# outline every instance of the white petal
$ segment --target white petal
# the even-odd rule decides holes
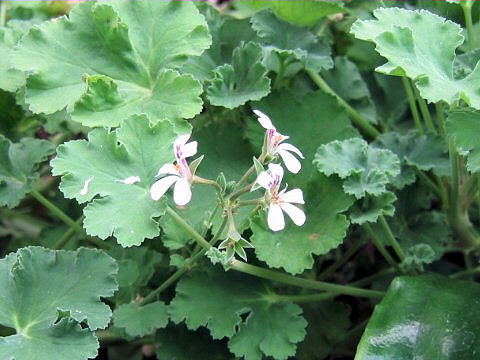
[[[177,146],[182,147],[186,144],[189,139],[191,135],[190,134],[186,134],[184,135],[178,136],[174,142],[173,147],[175,152],[176,147],[177,149]]]
[[[156,176],[167,174],[177,175],[180,176],[180,174],[175,166],[171,163],[167,163],[167,164],[162,165],[158,172]]]
[[[284,162],[285,165],[289,171],[295,174],[299,172],[301,168],[301,165],[298,159],[293,156],[290,152],[283,150],[279,150],[278,153],[282,158]]]
[[[281,137],[280,138],[279,143],[280,143],[290,138],[289,136],[278,133],[280,132],[275,132],[275,136]]]
[[[116,180],[118,181],[128,185],[131,185],[141,181],[140,177],[138,176],[132,176],[128,177],[123,180]]]
[[[287,213],[294,223],[298,226],[304,225],[306,218],[305,214],[302,210],[295,206],[288,203],[281,203],[280,208]]]
[[[284,172],[284,171],[281,165],[277,164],[269,164],[268,168],[269,168],[271,174],[273,179],[277,186],[279,186],[280,185],[283,178]]]
[[[269,117],[260,111],[258,110],[253,110],[254,113],[258,116],[258,120],[262,127],[266,129],[270,129],[274,128],[274,127]]]
[[[269,228],[273,231],[279,231],[283,229],[284,229],[285,225],[283,213],[279,205],[273,203],[269,205],[268,216],[268,224]]]
[[[196,141],[194,141],[189,143],[184,146],[182,152],[183,158],[187,158],[193,156],[197,153],[198,142]]]
[[[89,192],[88,191],[89,184],[94,178],[94,176],[91,177],[84,182],[84,186],[83,187],[80,191],[80,195],[84,196],[85,195]]]
[[[294,189],[279,195],[281,201],[287,203],[293,203],[304,204],[303,193],[301,189]]]
[[[264,188],[268,190],[270,190],[270,189],[273,184],[273,178],[267,172],[263,171],[257,176],[256,183],[257,183]]]
[[[179,178],[179,179],[176,183],[174,189],[174,202],[178,205],[182,206],[185,205],[191,200],[192,194],[190,187],[190,185],[186,179],[184,178]]]
[[[173,183],[177,182],[180,178],[181,177],[175,176],[167,176],[157,181],[151,186],[150,191],[151,196],[153,200],[159,200],[165,193]]]
[[[296,154],[301,158],[303,159],[304,157],[301,151],[296,147],[290,144],[286,143],[281,143],[277,148],[278,150],[282,150],[294,152]]]

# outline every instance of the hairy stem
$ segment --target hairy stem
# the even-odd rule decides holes
[[[405,257],[405,254],[403,250],[393,234],[393,233],[388,223],[383,215],[379,216],[380,224],[382,227],[387,236],[387,237],[395,252],[401,261],[403,261]]]
[[[465,0],[467,1],[460,1],[460,4],[462,8],[464,15],[468,38],[468,46],[470,51],[474,50],[475,48],[475,33],[473,27],[472,15],[471,8],[472,10],[473,1]]]
[[[311,294],[293,295],[289,295],[269,294],[267,297],[269,301],[274,302],[279,302],[290,301],[298,303],[311,302],[315,302],[329,300],[339,295],[336,293],[321,292],[323,293]]]
[[[429,131],[436,134],[437,132],[436,130],[431,116],[426,102],[422,97],[419,92],[417,88],[412,84],[418,104],[419,104],[420,110],[425,121],[426,126]]]
[[[250,176],[255,170],[255,165],[252,165],[244,174],[240,179],[237,184],[237,186],[239,186],[246,182]],[[263,162],[265,159],[266,155],[262,153],[258,159],[259,162],[263,164]]]
[[[385,248],[382,242],[378,237],[371,227],[369,223],[364,223],[362,226],[370,237],[375,246],[385,259],[389,265],[393,267],[399,271],[399,269],[398,265],[390,254]]]
[[[216,191],[220,193],[222,192],[222,188],[221,187],[216,181],[208,179],[203,178],[195,175],[193,178],[193,182],[199,184],[213,186],[216,190]]]
[[[54,244],[53,249],[55,250],[59,250],[63,248],[71,237],[74,235],[77,230],[74,227],[70,227],[56,243]],[[84,218],[84,216],[82,216],[75,222],[80,226]]]
[[[422,123],[421,124],[419,113],[416,104],[413,92],[409,81],[407,77],[405,76],[401,76],[402,80],[405,90],[410,107],[413,118],[416,126],[419,131],[423,136],[424,132],[424,131]]]
[[[446,137],[445,119],[444,112],[444,106],[442,102],[438,102],[435,104],[436,110],[437,120],[438,126],[440,133],[443,137]]]
[[[345,101],[334,91],[330,87],[318,74],[310,70],[307,70],[307,73],[315,84],[321,89],[326,92],[332,95],[337,99],[338,103],[349,115],[355,124],[363,130],[368,135],[373,138],[377,137],[380,133],[377,129],[370,124],[366,118],[365,118],[352,107]]]

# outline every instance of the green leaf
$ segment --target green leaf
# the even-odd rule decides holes
[[[189,329],[194,330],[201,326],[206,326],[214,339],[229,338],[229,348],[238,357],[242,356],[247,360],[263,359],[263,355],[272,357],[276,359],[285,359],[295,355],[296,344],[305,337],[305,328],[307,324],[303,317],[301,308],[297,305],[290,302],[275,302],[270,299],[270,294],[262,283],[254,279],[230,272],[226,273],[222,270],[212,270],[207,273],[197,272],[188,277],[184,277],[178,284],[176,289],[177,295],[171,302],[169,310],[173,322],[178,323],[184,320]],[[247,316],[246,320],[242,320],[242,315]]]
[[[244,104],[248,101],[259,100],[267,95],[270,91],[270,80],[267,76],[266,67],[261,63],[263,56],[261,47],[255,43],[250,43],[237,47],[233,52],[232,65],[226,64],[215,69],[215,76],[207,90],[207,97],[212,105],[221,106],[232,109]]]
[[[121,127],[114,131],[103,129],[97,129],[89,133],[88,140],[70,141],[58,147],[57,156],[51,163],[53,175],[63,175],[60,187],[66,198],[75,198],[79,203],[90,202],[84,209],[84,226],[88,234],[105,239],[112,235],[116,237],[118,243],[125,247],[141,244],[145,238],[153,238],[159,235],[158,223],[153,219],[162,215],[166,209],[163,201],[152,201],[149,190],[160,167],[167,162],[173,162],[172,145],[178,134],[171,123],[163,121],[151,126],[146,116],[133,116],[123,122]],[[139,176],[140,181],[131,185],[120,182],[131,176]],[[88,190],[82,195],[81,190]]]
[[[332,14],[344,12],[343,5],[341,2],[337,1],[322,0],[318,1],[309,1],[311,0],[292,2],[278,2],[261,0],[263,1],[244,1],[247,5],[256,9],[270,8],[276,15],[284,20],[296,25],[303,26],[309,26],[313,25],[326,16]]]
[[[421,170],[427,171],[432,170],[437,176],[449,176],[451,172],[450,164],[448,154],[448,147],[445,141],[441,136],[432,134],[421,135],[417,130],[412,130],[403,135],[396,132],[385,133],[376,138],[373,145],[380,148],[385,148],[391,151],[397,155],[401,161],[409,165],[414,166]]]
[[[47,22],[33,29],[20,42],[12,57],[15,67],[24,71],[35,72],[27,79],[26,101],[33,112],[50,114],[66,107],[72,114],[72,119],[88,126],[118,126],[122,120],[133,114],[146,113],[153,122],[166,118],[173,119],[190,118],[201,112],[202,102],[199,96],[202,91],[200,84],[189,75],[181,75],[175,70],[190,56],[199,55],[212,44],[207,25],[193,3],[112,2],[108,3],[83,3],[73,8],[68,18],[60,18]]]
[[[330,47],[321,39],[317,37],[307,29],[292,25],[284,21],[277,18],[271,11],[266,10],[255,14],[251,19],[252,27],[256,32],[266,49],[277,53],[284,57],[291,56],[302,64],[304,68],[317,72],[323,69],[330,69],[333,65]]]
[[[334,60],[334,68],[331,70],[322,72],[322,76],[325,81],[339,96],[347,102],[372,123],[377,124],[377,116],[376,109],[371,97],[370,91],[362,77],[356,65],[345,57],[336,57]]]
[[[400,267],[405,274],[411,271],[424,271],[423,265],[432,263],[435,259],[435,252],[430,245],[426,244],[417,244],[409,248],[403,261],[401,262]]]
[[[419,358],[445,360],[449,359],[462,360],[475,359],[480,350],[480,340],[476,335],[480,330],[480,311],[477,305],[480,294],[480,286],[472,282],[460,281],[437,275],[425,275],[414,277],[398,277],[391,284],[384,299],[377,305],[357,348],[356,360],[373,360],[410,359]]]
[[[305,196],[305,203],[306,223],[300,227],[295,226],[288,218],[286,222],[286,229],[274,234],[267,226],[265,212],[261,213],[252,219],[250,224],[253,234],[250,240],[255,249],[255,253],[259,259],[266,262],[269,267],[282,268],[293,274],[301,273],[306,269],[312,268],[314,262],[313,255],[322,255],[337,247],[342,243],[349,225],[346,216],[341,214],[351,206],[354,200],[351,196],[345,194],[340,181],[335,177],[328,178],[318,174],[316,179],[309,184]]]
[[[143,306],[139,306],[135,304],[124,304],[114,310],[113,317],[114,326],[125,329],[126,333],[131,336],[144,336],[153,333],[156,329],[163,328],[167,325],[168,319],[167,308],[163,302],[158,301]]]
[[[393,204],[397,199],[394,193],[389,191],[379,196],[366,196],[365,199],[357,201],[352,210],[349,217],[350,221],[355,224],[362,224],[368,222],[376,222],[381,215],[388,216],[393,216],[395,212],[395,208]]]
[[[0,261],[0,285],[2,289],[0,305],[0,324],[16,329],[16,334],[0,338],[0,359],[31,360],[33,353],[37,359],[63,360],[66,358],[80,360],[93,357],[97,354],[98,342],[92,331],[107,326],[110,319],[111,311],[109,307],[100,301],[100,297],[112,296],[117,287],[115,279],[117,267],[113,259],[101,251],[83,248],[76,251],[54,251],[38,247],[27,247],[9,255]],[[87,322],[88,328],[82,329],[79,322]],[[61,320],[57,322],[59,312],[63,314]]]
[[[18,143],[13,143],[2,135],[0,135],[0,206],[6,206],[10,208],[17,206],[22,198],[32,190],[32,186],[39,176],[37,171],[40,163],[46,160],[48,156],[54,152],[54,146],[50,142],[31,138],[24,138]]]
[[[395,154],[388,150],[377,149],[370,146],[363,139],[356,138],[340,141],[333,141],[328,144],[320,146],[315,155],[314,163],[320,172],[328,176],[336,174],[345,179],[343,187],[346,193],[353,195],[358,199],[364,197],[366,193],[377,196],[386,192],[386,185],[390,182],[390,178],[400,174],[400,163],[398,158]]]
[[[380,72],[392,75],[405,75],[413,79],[422,96],[430,102],[437,102],[442,100],[451,104],[460,98],[475,108],[480,108],[480,97],[477,90],[480,85],[480,67],[475,68],[471,74],[460,80],[455,79],[453,75],[453,66],[455,58],[455,50],[463,43],[464,38],[461,34],[462,29],[459,25],[424,10],[416,11],[395,8],[382,8],[374,10],[375,20],[357,20],[353,25],[351,31],[357,38],[374,42],[379,53],[389,61],[376,70]]]
[[[478,135],[480,132],[480,111],[460,110],[454,110],[449,113],[446,125],[448,135],[454,139],[456,147],[461,151],[468,152],[467,157],[467,166],[470,171],[475,173],[480,171],[480,139]]]
[[[17,36],[16,32],[8,28],[0,28],[0,52],[2,55],[0,58],[0,89],[13,92],[25,84],[26,75],[22,72],[14,68],[11,58],[11,53],[13,48],[19,40],[20,36]]]

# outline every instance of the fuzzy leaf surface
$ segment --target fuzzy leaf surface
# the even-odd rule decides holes
[[[164,201],[152,201],[149,190],[160,167],[164,164],[173,161],[172,145],[178,134],[173,125],[166,120],[152,126],[146,116],[133,116],[123,122],[121,127],[114,131],[103,129],[96,129],[90,132],[87,140],[70,141],[58,147],[57,156],[51,163],[53,175],[62,175],[60,188],[66,198],[74,198],[80,203],[90,202],[84,209],[84,227],[89,234],[104,239],[112,235],[116,237],[118,243],[125,247],[141,244],[145,238],[152,238],[159,235],[159,227],[154,218],[161,216],[165,210]],[[120,182],[130,176],[138,176],[141,181],[131,185]],[[88,191],[82,195],[81,191],[86,189]]]
[[[214,339],[229,338],[229,349],[237,356],[243,356],[247,360],[259,360],[266,356],[270,356],[276,359],[285,359],[296,354],[296,344],[305,337],[306,320],[301,316],[302,311],[299,306],[290,302],[274,303],[267,298],[269,294],[260,281],[237,274],[216,269],[207,273],[197,272],[188,277],[183,278],[177,285],[176,296],[171,302],[169,310],[172,319],[176,324],[184,320],[189,329],[194,330],[201,326],[206,326]],[[242,320],[241,314],[248,315],[246,321]]]
[[[13,92],[25,84],[26,75],[22,72],[14,68],[11,59],[11,53],[13,48],[16,44],[20,36],[13,30],[9,28],[0,28],[0,52],[2,55],[0,58],[0,89],[7,91]]]
[[[393,204],[397,199],[397,198],[393,192],[388,191],[378,196],[368,196],[363,200],[358,201],[353,207],[349,217],[351,222],[355,224],[362,224],[368,222],[376,222],[381,215],[388,216],[393,216],[395,212],[395,208]]]
[[[115,277],[117,266],[113,259],[101,251],[83,248],[76,251],[54,251],[39,247],[27,247],[10,254],[0,261],[0,283],[2,290],[0,297],[0,324],[14,328],[17,334],[0,338],[0,359],[28,360],[33,358],[60,360],[66,358],[80,360],[96,356],[99,343],[92,331],[108,326],[111,314],[109,307],[100,301],[100,297],[111,297],[117,288]],[[60,311],[69,313],[56,323]],[[82,329],[79,323],[84,321],[88,322],[88,328]],[[91,272],[95,268],[95,275]]]
[[[5,206],[12,208],[18,205],[20,201],[32,188],[34,182],[39,176],[37,171],[40,163],[46,160],[48,156],[54,152],[54,145],[48,141],[24,137],[19,143],[13,143],[2,135],[0,135],[0,206]]]
[[[163,328],[167,325],[168,319],[167,308],[164,303],[160,301],[158,301],[141,306],[134,304],[123,304],[114,311],[113,316],[113,320],[115,327],[124,328],[127,334],[131,336],[144,336],[153,333],[156,329]]]
[[[200,55],[212,43],[206,23],[193,3],[169,3],[127,2],[93,3],[88,2],[74,7],[68,17],[58,18],[34,28],[20,42],[12,58],[16,68],[35,73],[27,79],[26,101],[33,112],[50,114],[65,108],[72,112],[72,118],[88,126],[118,126],[122,120],[134,114],[145,113],[155,122],[161,119],[191,118],[202,110],[202,102],[199,96],[202,91],[201,85],[189,75],[182,75],[175,70],[190,56]]]
[[[480,85],[480,67],[478,66],[465,78],[458,80],[454,78],[453,69],[456,49],[463,43],[462,27],[453,22],[424,10],[407,10],[395,7],[378,9],[374,11],[375,20],[357,20],[353,25],[351,31],[358,39],[375,42],[377,51],[389,61],[376,70],[383,73],[393,75],[405,75],[413,79],[422,96],[430,102],[437,102],[442,100],[450,104],[459,99],[463,100],[473,107],[480,110],[480,96],[477,90]]]

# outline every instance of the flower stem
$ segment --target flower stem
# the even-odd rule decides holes
[[[220,193],[222,192],[222,188],[221,187],[216,181],[208,179],[203,178],[195,175],[193,178],[193,182],[195,183],[212,186]]]
[[[318,74],[310,70],[306,70],[307,73],[315,84],[321,89],[329,94],[334,96],[337,100],[339,105],[345,109],[345,110],[350,116],[355,124],[363,130],[368,135],[373,138],[377,137],[380,133],[377,129],[370,124],[366,118],[365,118],[353,108],[336,93]]]
[[[405,259],[405,253],[393,234],[390,227],[388,223],[383,215],[380,215],[379,220],[380,220],[380,224],[386,234],[388,239],[399,259],[402,261]]]
[[[204,238],[203,236],[202,236],[181,217],[172,209],[168,206],[167,205],[166,211],[173,219],[179,225],[187,232],[191,235],[193,239],[199,243],[202,247],[207,249],[208,250],[211,246]]]
[[[405,90],[410,107],[413,118],[416,126],[420,133],[420,134],[424,135],[424,130],[421,122],[418,110],[416,104],[412,89],[410,85],[410,83],[407,77],[405,76],[401,76],[402,80]]]
[[[468,42],[468,46],[470,51],[474,50],[475,48],[475,33],[473,28],[472,15],[471,9],[473,4],[473,1],[465,0],[467,1],[460,1],[460,4],[462,8],[464,14],[466,27],[467,28]]]
[[[348,250],[344,252],[342,256],[339,259],[317,276],[318,281],[319,280],[324,280],[330,277],[333,273],[347,262],[359,249],[362,245],[361,241],[356,241]]]
[[[77,230],[73,227],[70,227],[58,241],[54,244],[53,249],[55,250],[59,250],[63,248],[66,244],[69,239],[74,235]],[[76,222],[79,226],[81,224],[85,216],[81,216]]]
[[[96,246],[103,249],[109,249],[108,244],[98,239],[89,236],[80,224],[76,222],[50,201],[37,191],[33,190],[31,194],[34,198],[44,206],[51,212],[59,219],[72,228],[76,231],[83,235],[87,241]]]
[[[321,293],[313,294],[291,295],[269,294],[267,299],[273,302],[282,302],[289,301],[299,303],[310,302],[314,302],[328,300],[338,296],[338,293],[323,292]]]
[[[429,131],[435,134],[437,133],[426,102],[422,97],[419,92],[415,85],[412,84],[412,87],[415,93],[416,98],[420,108],[420,110],[425,121],[426,126]]]
[[[246,181],[247,181],[250,176],[255,170],[255,165],[252,165],[244,174],[240,179],[237,184],[237,186],[243,185],[242,184]],[[265,156],[263,153],[259,156],[258,161],[263,164],[264,159],[265,161]]]
[[[7,1],[3,0],[0,0],[0,27],[4,27],[6,23],[7,5]]]
[[[239,207],[244,206],[254,205],[258,205],[262,203],[265,200],[262,198],[258,198],[256,199],[255,199],[239,201],[238,204]]]
[[[374,281],[385,276],[395,274],[396,272],[397,271],[393,268],[391,267],[384,270],[380,271],[375,274],[366,277],[355,281],[350,284],[350,285],[360,287],[365,286],[370,284]]]
[[[364,223],[362,226],[370,237],[375,246],[385,259],[389,265],[393,267],[399,271],[399,269],[398,265],[390,254],[385,248],[382,242],[378,237],[371,227],[369,223]]]

